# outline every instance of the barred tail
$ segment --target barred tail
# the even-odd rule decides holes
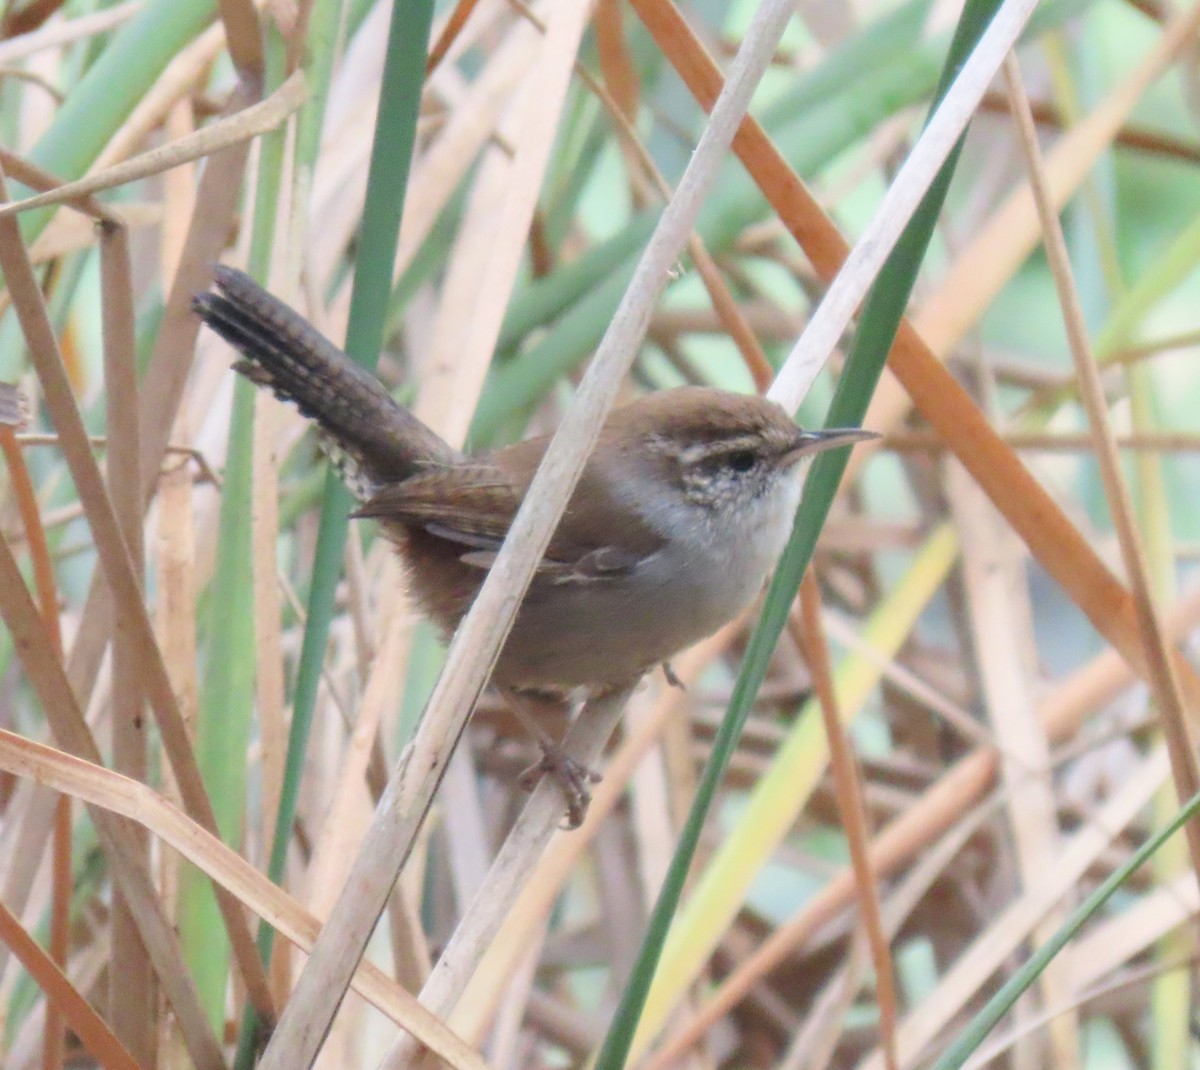
[[[258,385],[270,388],[279,398],[296,404],[303,415],[315,420],[332,446],[335,463],[340,450],[374,486],[401,481],[426,464],[452,462],[458,455],[441,438],[390,397],[377,378],[357,365],[290,307],[271,295],[241,271],[219,265],[215,272],[216,291],[196,295],[192,305],[197,314],[243,356],[233,368]],[[348,481],[359,473],[349,472]]]

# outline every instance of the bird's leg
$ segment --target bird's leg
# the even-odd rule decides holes
[[[505,689],[504,696],[515,716],[525,730],[534,740],[541,751],[541,758],[521,774],[518,781],[524,790],[532,791],[543,774],[552,777],[560,786],[567,800],[566,829],[573,829],[582,824],[591,798],[590,785],[601,780],[598,774],[566,753],[561,744],[550,737],[540,725],[535,710],[541,704],[548,701],[545,697]],[[555,699],[554,704],[559,706],[559,700]]]

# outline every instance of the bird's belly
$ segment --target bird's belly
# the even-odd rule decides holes
[[[500,687],[565,689],[606,687],[630,680],[720,628],[751,602],[762,587],[767,564],[742,557],[738,560],[677,562],[657,554],[630,575],[575,583],[553,583],[539,577],[531,587],[495,669],[494,680]]]

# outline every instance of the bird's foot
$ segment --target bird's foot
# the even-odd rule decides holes
[[[543,775],[551,776],[559,785],[567,801],[566,823],[562,827],[568,830],[578,828],[584,820],[591,798],[590,785],[600,782],[600,775],[572,757],[558,744],[546,739],[539,739],[538,744],[542,753],[541,759],[521,774],[518,782],[525,791],[532,791]]]

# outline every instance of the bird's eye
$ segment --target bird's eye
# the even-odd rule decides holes
[[[752,469],[757,463],[757,456],[753,450],[744,449],[733,451],[726,456],[726,465],[735,472],[746,472]]]

